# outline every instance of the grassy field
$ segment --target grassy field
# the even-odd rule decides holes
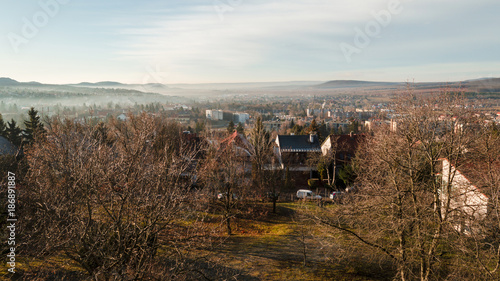
[[[296,213],[300,207],[298,203],[283,203],[278,205],[278,210],[277,214],[270,213],[255,220],[240,217],[236,222],[238,234],[232,235],[220,249],[214,253],[221,257],[225,257],[225,265],[241,272],[238,280],[386,280],[386,276],[378,277],[370,272],[364,272],[355,266],[349,266],[345,264],[336,264],[330,259],[331,249],[320,242],[324,239],[318,239],[322,234],[321,228],[311,222],[300,220]],[[271,210],[270,206],[263,205],[262,207]],[[305,246],[305,258],[306,262],[304,266],[304,244]]]
[[[383,274],[380,268],[371,269],[352,262],[338,262],[338,259],[331,259],[335,254],[330,246],[323,244],[325,234],[318,226],[311,222],[302,221],[297,214],[301,207],[300,203],[278,203],[277,214],[271,213],[272,207],[270,203],[254,203],[249,207],[249,211],[239,213],[233,221],[234,234],[230,236],[220,233],[227,238],[218,246],[208,251],[201,249],[187,254],[193,258],[204,256],[209,258],[211,263],[217,264],[218,269],[230,273],[232,280],[391,280],[390,276]],[[10,275],[3,264],[1,273],[2,279],[23,280],[85,280],[84,272],[73,262],[67,259],[62,254],[43,260],[32,261],[28,264],[21,258],[17,264],[18,270],[24,275]],[[215,214],[211,223],[221,223]],[[65,279],[59,278],[66,275]]]

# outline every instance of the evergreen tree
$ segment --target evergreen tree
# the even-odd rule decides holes
[[[310,125],[307,130],[307,133],[311,134],[312,133],[316,133],[318,137],[318,139],[321,139],[321,133],[319,129],[319,127],[315,119],[313,119]]]
[[[11,121],[7,123],[6,133],[7,137],[7,138],[10,142],[18,147],[21,145],[22,141],[22,134],[21,136],[22,131],[17,125],[13,118]]]
[[[29,119],[30,120],[24,121],[25,128],[22,133],[23,135],[24,142],[30,144],[32,143],[37,134],[41,133],[44,129],[42,124],[38,115],[38,111],[31,107],[31,108],[28,113]]]
[[[327,137],[329,133],[326,123],[323,121],[321,121],[321,123],[319,127],[318,133],[318,137],[321,143],[321,141],[322,141],[324,140],[322,139]],[[322,138],[319,137],[321,136]]]
[[[237,128],[236,126],[236,131],[241,134],[245,133],[244,132],[244,129],[241,123],[242,122],[239,122]]]
[[[200,132],[204,131],[205,127],[205,125],[202,121],[198,121],[197,123],[196,121],[195,131],[196,133],[200,133]]]
[[[332,126],[330,132],[331,135],[337,135],[338,133],[338,131],[335,126]]]
[[[314,132],[318,132],[319,130],[318,124],[317,123],[315,119],[313,119],[308,129],[309,134],[310,133]]]
[[[360,125],[359,121],[352,119],[349,123],[348,130],[350,134],[350,132],[357,133],[359,132],[359,123]]]
[[[6,137],[6,125],[1,114],[0,115],[0,136]]]
[[[261,117],[259,116],[256,121],[249,140],[253,146],[252,159],[252,173],[254,184],[261,189],[264,185],[264,166],[268,161],[270,153],[269,135],[264,128]]]
[[[233,121],[231,120],[228,125],[227,130],[229,134],[232,134],[235,130],[235,125]]]
[[[300,135],[304,133],[304,128],[301,126],[297,124],[292,128],[291,133],[292,133],[296,135]]]
[[[343,126],[339,126],[337,132],[338,135],[340,135],[344,134],[344,127]]]

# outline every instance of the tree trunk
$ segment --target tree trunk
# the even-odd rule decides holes
[[[231,224],[230,220],[231,220],[229,216],[226,217],[226,218],[227,234],[230,235],[232,234]]]
[[[333,170],[332,173],[332,178],[331,185],[332,187],[335,183],[336,171],[336,159],[334,158],[332,170]]]
[[[402,231],[401,231],[399,239],[400,239],[400,251],[401,259],[399,267],[401,267],[399,269],[402,281],[406,281],[405,262],[406,264],[406,251],[405,246],[406,248],[405,241],[405,234],[404,230]]]

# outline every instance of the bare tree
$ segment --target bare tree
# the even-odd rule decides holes
[[[265,182],[265,185],[268,192],[267,196],[271,201],[273,205],[272,213],[277,213],[277,202],[280,198],[282,187],[285,187],[286,179],[284,179],[285,175],[276,158],[276,157],[271,156],[270,163],[266,165],[266,168],[263,174],[263,178]]]
[[[248,186],[248,182],[245,176],[245,167],[244,163],[246,156],[241,154],[239,150],[230,143],[225,143],[227,144],[219,147],[209,147],[199,173],[200,179],[208,190],[210,194],[217,196],[217,200],[215,206],[219,208],[222,213],[224,222],[226,226],[227,234],[231,235],[233,231],[231,221],[235,216],[238,209],[238,204],[245,194],[244,186]]]
[[[279,165],[278,161],[272,150],[273,148],[272,144],[270,141],[270,134],[264,129],[261,117],[258,117],[250,136],[250,142],[252,145],[251,157],[252,163],[252,178],[255,189],[260,193],[267,192],[266,196],[273,202],[273,213],[276,213],[276,204],[280,195],[282,185],[283,171]]]
[[[41,257],[55,253],[64,253],[83,267],[93,279],[128,279],[159,278],[163,276],[175,276],[182,270],[184,258],[179,249],[189,247],[191,241],[197,241],[202,246],[207,233],[194,222],[190,228],[179,224],[179,220],[197,221],[196,205],[189,202],[188,183],[180,176],[189,168],[192,152],[184,151],[179,139],[181,130],[176,124],[168,123],[156,118],[143,115],[124,122],[114,120],[110,124],[93,126],[86,123],[82,124],[69,120],[53,120],[48,124],[46,137],[35,141],[27,154],[29,170],[25,180],[25,195],[23,202],[25,227],[21,230],[24,237],[24,251],[36,257]],[[167,263],[159,263],[157,255],[160,246],[165,250]]]
[[[320,223],[341,231],[362,244],[387,255],[398,268],[398,278],[405,280],[417,279],[428,280],[433,276],[440,274],[442,249],[446,243],[445,238],[454,231],[449,225],[449,203],[441,201],[440,193],[442,189],[441,182],[436,180],[435,174],[439,171],[440,158],[444,157],[458,162],[468,156],[463,152],[474,140],[473,127],[467,127],[459,134],[456,129],[460,123],[475,123],[475,117],[466,105],[467,101],[456,95],[446,93],[436,97],[418,97],[411,92],[395,103],[394,112],[396,126],[381,128],[362,146],[355,161],[358,182],[362,187],[361,191],[347,200],[346,204],[329,214],[322,213],[314,216]]]
[[[458,206],[454,209],[454,218],[466,223],[466,236],[463,230],[459,233],[455,239],[463,257],[461,261],[468,264],[469,271],[473,273],[476,271],[476,279],[482,278],[492,280],[500,278],[500,173],[500,132],[494,123],[490,123],[489,125],[480,127],[476,134],[472,146],[468,148],[467,153],[468,157],[467,161],[458,166],[468,179],[473,181],[474,186],[487,198],[487,203],[475,200],[474,205]],[[463,198],[467,195],[462,193],[457,196]],[[475,264],[470,264],[469,260],[474,260]],[[455,192],[459,191],[455,188]]]
[[[314,155],[314,159],[311,159],[312,163],[317,165],[321,177],[323,173],[326,173],[327,179],[327,185],[331,187],[335,187],[335,182],[337,171],[338,161],[338,157],[337,153],[340,148],[339,140],[339,136],[334,135],[330,135],[327,139],[327,144],[325,148],[322,148],[322,155]]]

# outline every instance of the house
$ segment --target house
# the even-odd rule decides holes
[[[307,163],[307,159],[321,153],[321,148],[319,140],[316,134],[311,134],[309,135],[277,135],[275,143],[276,143],[275,152],[278,158],[280,165],[284,168],[288,167],[290,170],[297,171],[308,171],[312,168]]]
[[[322,154],[325,155],[332,152],[335,153],[335,159],[340,160],[341,163],[346,163],[350,162],[355,155],[357,149],[360,142],[366,138],[364,134],[352,134],[338,135],[329,135],[326,140],[322,143],[321,148]]]
[[[221,150],[225,150],[231,147],[236,154],[236,155],[243,158],[250,158],[252,155],[253,148],[252,144],[248,141],[244,135],[239,133],[235,130],[230,136],[224,139],[220,142],[220,148]]]
[[[1,136],[0,137],[0,156],[12,155],[16,155],[16,154],[18,150],[15,145],[13,145],[10,141],[5,138]]]
[[[300,186],[307,186],[307,180],[313,178],[314,174],[317,170],[316,166],[309,163],[308,159],[315,158],[321,154],[321,146],[318,138],[316,134],[312,134],[308,135],[277,135],[275,142],[275,153],[282,169],[292,171],[291,176],[293,181]]]
[[[116,117],[116,118],[121,121],[126,121],[130,118],[124,113],[121,114]]]
[[[327,174],[328,176],[327,181],[330,186],[335,182],[335,177],[339,172],[345,165],[350,164],[351,160],[354,158],[359,145],[366,137],[364,134],[355,134],[351,133],[344,135],[329,135],[327,138],[322,144],[321,148],[323,156],[328,156],[327,160],[331,163],[328,167]]]
[[[203,138],[194,133],[188,131],[184,131],[181,136],[181,149],[186,157],[183,158],[186,163],[185,168],[180,175],[180,179],[185,181],[187,183],[192,187],[196,187],[198,177],[197,172],[197,168],[200,160],[205,158],[205,148],[209,143]]]
[[[204,148],[208,145],[208,141],[201,137],[197,134],[196,133],[192,133],[189,131],[184,131],[182,134],[181,142],[182,146],[182,150],[187,153],[192,155],[194,159],[200,159],[204,158]]]
[[[452,163],[447,159],[441,159],[442,167],[442,172],[440,175],[442,182],[442,187],[440,191],[440,199],[442,206],[442,216],[447,215],[452,222],[453,226],[456,230],[465,234],[470,234],[471,231],[475,229],[474,222],[485,219],[490,211],[489,207],[490,199],[493,196],[491,186],[486,181],[484,166],[478,162],[469,162],[460,164],[460,170]],[[499,170],[500,165],[496,164]]]
[[[283,125],[285,123],[281,121],[264,121],[263,123],[262,121],[265,130],[269,132],[272,131],[279,131]]]
[[[243,168],[245,172],[250,172],[251,170],[252,153],[254,149],[253,146],[247,139],[244,135],[234,131],[231,135],[220,141],[219,148],[219,153],[233,153],[237,157]]]

